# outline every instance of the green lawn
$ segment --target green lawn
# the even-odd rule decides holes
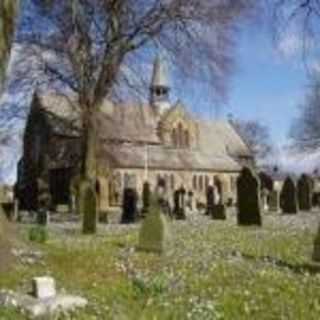
[[[217,222],[204,217],[185,222],[171,222],[172,249],[164,256],[136,252],[134,248],[137,243],[138,226],[128,227],[100,226],[98,236],[83,236],[71,225],[67,232],[63,232],[54,225],[50,227],[50,239],[48,243],[39,247],[45,255],[43,262],[32,266],[18,266],[6,274],[0,276],[0,288],[11,288],[17,290],[24,287],[33,276],[49,274],[55,277],[59,288],[71,293],[79,294],[89,299],[89,307],[72,315],[70,319],[115,319],[119,320],[126,319],[228,319],[232,320],[251,319],[287,319],[316,320],[320,319],[320,268],[311,262],[312,245],[317,226],[319,214],[313,213],[305,213],[295,217],[265,216],[263,228],[237,227],[233,217],[226,222]],[[0,309],[0,319],[17,320],[26,319],[14,311]],[[21,229],[22,237],[27,238],[27,226]]]

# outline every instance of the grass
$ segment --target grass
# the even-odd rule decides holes
[[[172,240],[169,252],[162,256],[135,251],[138,240],[138,226],[100,227],[98,235],[92,236],[83,236],[77,230],[81,229],[80,225],[69,232],[63,232],[55,226],[50,227],[49,241],[45,244],[29,244],[44,252],[44,263],[31,266],[16,265],[16,268],[0,276],[0,288],[9,288],[18,290],[26,285],[33,276],[47,274],[55,277],[59,288],[86,297],[89,301],[88,307],[71,315],[71,319],[87,320],[94,319],[169,319],[228,319],[232,320],[253,319],[319,319],[320,309],[320,267],[311,262],[312,245],[316,230],[318,217],[316,213],[307,213],[294,217],[266,216],[263,228],[243,227],[236,227],[234,217],[225,222],[210,220],[204,217],[185,222],[175,222],[171,224]],[[2,308],[0,312],[0,319],[21,320],[26,319],[15,311]],[[27,240],[28,229],[21,227],[22,236]]]

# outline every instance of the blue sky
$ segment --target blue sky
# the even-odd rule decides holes
[[[289,30],[278,41],[274,41],[272,32],[265,24],[249,24],[241,30],[237,39],[237,45],[235,49],[236,65],[235,72],[231,79],[228,101],[217,107],[206,94],[206,89],[202,90],[195,85],[193,91],[181,93],[181,88],[174,91],[174,96],[181,99],[193,111],[205,117],[222,118],[227,118],[230,113],[236,118],[248,120],[258,120],[269,127],[271,136],[274,143],[280,146],[288,143],[288,133],[292,122],[299,114],[298,106],[303,101],[308,82],[307,71],[304,64],[302,49],[302,41],[297,34]]]
[[[293,120],[298,114],[298,106],[303,100],[307,83],[306,71],[302,59],[301,40],[295,32],[289,29],[276,44],[272,41],[272,35],[266,24],[248,23],[241,31],[237,38],[237,44],[234,54],[236,58],[236,68],[235,73],[231,79],[228,103],[217,107],[212,100],[212,96],[205,94],[210,88],[202,89],[195,82],[191,90],[180,85],[178,90],[173,90],[173,100],[180,98],[187,107],[204,117],[215,117],[226,118],[230,112],[235,118],[244,119],[257,119],[268,126],[274,143],[280,146],[288,143],[288,131]],[[36,21],[27,15],[20,25],[24,31],[23,23],[30,24]],[[54,28],[50,28],[53,34]],[[151,68],[148,68],[150,72],[151,78]],[[29,88],[25,93],[30,92]],[[25,97],[21,100],[26,101]]]

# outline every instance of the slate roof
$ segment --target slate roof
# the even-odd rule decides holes
[[[192,171],[196,170],[211,171],[228,171],[233,172],[241,169],[238,163],[229,156],[227,154],[213,155],[198,150],[176,149],[160,145],[153,145],[146,147],[142,145],[127,145],[129,144],[115,147],[110,149],[106,145],[101,157],[111,159],[114,165],[121,168],[145,168],[147,159],[148,168],[166,170],[188,170]]]
[[[148,145],[149,155],[148,166],[151,168],[179,170],[206,170],[229,171],[240,171],[240,165],[232,158],[242,156],[251,157],[251,152],[229,122],[225,121],[207,121],[193,120],[197,123],[199,130],[199,141],[198,146],[190,150],[173,148],[162,145],[157,132],[157,128],[159,119],[151,105],[114,105],[107,101],[102,106],[98,119],[99,125],[99,134],[101,139],[100,148],[100,160],[111,158],[116,166],[130,168],[143,168],[145,164],[145,149],[144,145]],[[61,135],[73,136],[80,133],[65,126],[71,118],[76,127],[80,126],[74,102],[62,97],[49,96],[41,96],[40,101],[43,108],[50,111],[48,117],[53,129],[53,133]],[[58,118],[50,117],[54,114],[58,114]],[[111,142],[115,143],[115,147],[110,147]]]

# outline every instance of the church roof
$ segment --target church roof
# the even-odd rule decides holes
[[[228,121],[218,120],[212,121],[199,121],[199,141],[201,150],[215,150],[212,152],[217,153],[228,154],[231,156],[239,157],[244,156],[251,156],[251,152],[245,143],[242,139],[237,133],[233,127]]]
[[[107,101],[102,106],[98,117],[101,153],[102,157],[110,157],[118,167],[126,167],[143,168],[145,164],[145,144],[149,145],[149,166],[155,168],[182,170],[206,170],[237,171],[241,169],[239,165],[232,157],[251,156],[250,150],[228,121],[205,121],[192,119],[198,128],[198,144],[189,150],[171,148],[162,144],[157,132],[159,123],[159,118],[149,104],[125,105],[115,105]],[[40,97],[41,104],[44,109],[49,110],[48,119],[52,127],[52,132],[60,135],[73,136],[78,133],[74,130],[69,130],[68,125],[70,118],[78,129],[79,125],[75,104],[65,98],[49,96]],[[115,148],[110,147],[110,142],[114,142]],[[50,117],[56,113],[58,117]],[[192,117],[189,113],[188,117]]]
[[[226,154],[221,154],[211,155],[200,150],[178,149],[162,146],[164,145],[153,145],[146,147],[142,145],[123,145],[115,147],[106,146],[100,156],[104,159],[110,159],[116,167],[125,168],[145,168],[147,158],[148,168],[152,169],[173,170],[190,170],[219,171],[238,171],[241,169],[238,163]]]
[[[146,104],[130,105],[116,105],[106,102],[107,106],[101,108],[101,116],[98,118],[101,138],[105,140],[115,140],[146,143],[153,144],[159,144],[160,142],[157,132],[157,120],[155,112],[153,108]]]

